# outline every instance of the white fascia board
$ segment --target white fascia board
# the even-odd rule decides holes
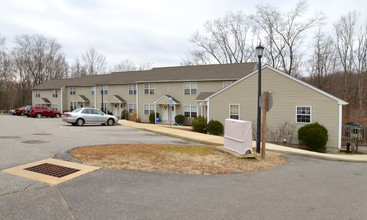
[[[240,78],[227,78],[223,79],[193,79],[177,80],[160,80],[144,81],[136,81],[136,83],[151,83],[168,82],[194,82],[217,81],[235,81],[239,79]]]
[[[171,99],[166,95],[161,96],[160,98],[153,102],[155,104],[160,100],[163,98]],[[178,103],[173,100],[172,101],[174,105],[178,105],[180,103]]]
[[[268,68],[282,75],[303,85],[316,91],[317,92],[322,94],[338,102],[339,105],[346,105],[349,103],[336,97],[311,85],[303,81],[291,76],[287,74],[268,65],[264,65],[262,68],[263,71],[266,68]],[[238,80],[232,84],[222,89],[210,96],[205,99],[205,101],[209,101],[209,99],[217,95],[226,90],[239,83],[258,72],[258,70],[255,70],[255,71]]]

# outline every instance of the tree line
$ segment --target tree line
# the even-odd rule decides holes
[[[367,123],[367,85],[366,81],[367,63],[367,22],[359,26],[360,14],[355,11],[350,11],[343,15],[333,24],[329,30],[324,31],[326,23],[326,16],[320,12],[308,17],[305,13],[308,7],[307,2],[301,1],[290,11],[283,12],[271,5],[257,5],[255,14],[247,14],[242,11],[228,13],[223,17],[208,21],[204,24],[203,29],[194,33],[190,39],[192,46],[182,60],[185,65],[207,64],[214,63],[231,63],[256,62],[255,47],[260,43],[265,49],[265,54],[262,59],[265,63],[286,73],[308,82],[316,87],[350,103],[344,109],[344,121],[352,120]]]
[[[31,104],[31,95],[32,88],[47,81],[55,79],[75,78],[87,75],[93,75],[114,72],[150,69],[152,64],[148,63],[136,64],[129,60],[123,60],[108,69],[105,55],[93,48],[88,49],[81,54],[80,58],[76,57],[73,62],[67,62],[66,57],[62,50],[62,46],[54,39],[47,38],[41,35],[31,35],[25,34],[16,37],[14,41],[14,46],[10,49],[6,47],[6,38],[0,35],[0,109],[8,110],[29,104]]]

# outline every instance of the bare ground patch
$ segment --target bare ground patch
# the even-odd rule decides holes
[[[279,154],[268,152],[265,160],[260,158],[254,159],[239,159],[217,149],[213,146],[170,145],[154,145],[128,144],[126,145],[111,145],[83,147],[72,150],[70,154],[77,159],[88,165],[96,166],[107,169],[120,169],[146,171],[174,172],[179,173],[204,174],[223,174],[235,172],[253,172],[272,168],[276,166],[285,164],[288,162]]]

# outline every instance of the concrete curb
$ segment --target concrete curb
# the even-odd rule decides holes
[[[223,146],[224,138],[218,136],[198,133],[181,129],[177,129],[155,124],[146,124],[131,122],[133,121],[120,120],[119,123],[121,125],[152,132],[159,134],[173,137],[195,142],[203,144],[219,146]],[[276,152],[287,154],[307,157],[327,160],[345,162],[360,162],[367,163],[367,155],[347,155],[333,154],[321,153],[313,152],[305,150],[292,148],[273,144],[267,143],[266,146],[266,150]],[[255,141],[252,145],[254,146]]]

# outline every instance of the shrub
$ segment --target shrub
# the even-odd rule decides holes
[[[135,109],[129,114],[129,120],[134,121],[135,121],[135,120],[137,117],[137,113]]]
[[[326,144],[328,140],[328,132],[326,128],[322,125],[318,124],[320,123],[314,122],[316,123],[309,124],[302,127],[298,130],[298,137],[300,144],[307,146],[309,150],[319,152],[325,152],[326,150]]]
[[[211,120],[207,125],[206,127],[208,132],[211,134],[215,135],[219,135],[223,133],[224,128],[222,123],[218,121],[214,120]]]
[[[123,110],[121,114],[121,119],[126,119],[126,121],[129,117],[129,112],[127,110]]]
[[[200,117],[196,117],[192,122],[193,131],[202,133],[206,133],[206,119],[204,117],[198,116]]]
[[[156,122],[155,123],[155,118],[154,113],[150,113],[149,118],[150,123],[155,124]],[[156,113],[156,118],[159,118],[159,113]]]
[[[182,125],[184,124],[185,118],[183,115],[176,115],[175,118],[175,122],[176,120],[177,124]]]

